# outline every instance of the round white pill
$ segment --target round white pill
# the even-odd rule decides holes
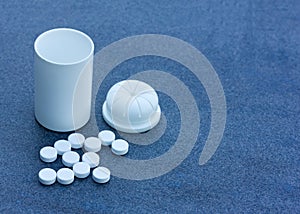
[[[98,183],[105,183],[109,181],[110,179],[110,170],[105,167],[98,167],[94,169],[92,175],[93,180]]]
[[[90,165],[88,163],[84,162],[79,162],[73,165],[73,171],[76,177],[79,178],[85,178],[89,176],[90,172]]]
[[[67,168],[62,168],[57,171],[57,181],[61,184],[66,185],[71,184],[74,180],[74,173],[71,169]]]
[[[56,179],[56,174],[55,170],[54,170],[50,168],[44,168],[40,170],[38,175],[39,177],[40,184],[41,183],[45,185],[50,185],[54,183],[55,183]]]
[[[57,152],[59,155],[63,155],[63,153],[70,151],[71,151],[71,145],[69,141],[65,140],[59,140],[55,142],[54,146],[57,151]]]
[[[72,167],[75,163],[79,162],[80,158],[79,154],[77,152],[71,151],[67,151],[69,152],[65,152],[62,156],[62,162],[65,166],[70,167]]]
[[[111,145],[112,143],[115,139],[115,135],[112,131],[106,130],[101,131],[98,135],[98,137],[101,141],[102,145],[107,146]]]
[[[88,152],[84,154],[83,153],[82,160],[82,161],[88,163],[92,169],[93,168],[94,168],[98,166],[100,162],[100,158],[98,154],[94,152]]]
[[[79,133],[73,133],[69,135],[68,140],[71,144],[71,146],[73,149],[77,149],[82,148],[82,147],[84,143],[85,139],[84,135],[83,135]]]
[[[45,146],[47,147],[43,147],[40,151],[40,159],[43,161],[48,163],[53,162],[57,159],[57,151],[54,147],[50,146]]]
[[[87,152],[99,152],[101,149],[101,142],[98,138],[94,137],[89,137],[85,140],[84,145],[84,147]]]
[[[113,141],[111,147],[112,152],[117,155],[125,155],[128,151],[129,145],[127,141],[120,139],[116,139],[118,140]]]

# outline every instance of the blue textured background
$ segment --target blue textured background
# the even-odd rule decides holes
[[[300,76],[299,67],[300,3],[296,0],[287,1],[259,0],[241,1],[237,0],[172,1],[75,1],[14,1],[0,2],[0,106],[1,112],[0,135],[0,177],[0,212],[9,213],[31,212],[36,213],[71,212],[83,213],[118,212],[193,212],[200,211],[213,213],[218,212],[300,212]],[[99,90],[97,101],[103,102],[104,95],[112,84],[136,72],[151,69],[165,70],[179,77],[191,90],[196,97],[202,120],[198,141],[192,152],[181,165],[169,173],[154,179],[143,181],[133,181],[112,177],[110,183],[103,185],[96,185],[90,178],[82,180],[77,179],[72,185],[66,187],[57,183],[49,187],[41,186],[36,175],[40,169],[48,165],[57,169],[62,166],[60,160],[52,164],[41,163],[38,154],[40,147],[51,144],[56,140],[68,136],[46,130],[37,124],[34,119],[33,41],[40,33],[55,27],[70,27],[84,31],[94,39],[96,51],[117,40],[134,35],[148,33],[166,34],[186,41],[200,50],[209,60],[216,70],[223,85],[227,101],[228,113],[226,128],[221,145],[211,160],[204,166],[198,166],[198,159],[208,133],[210,118],[209,101],[203,88],[184,67],[170,60],[157,57],[136,58],[125,62],[112,71]],[[160,93],[161,106],[169,121],[167,130],[161,141],[143,149],[133,145],[128,155],[137,159],[154,157],[168,150],[176,138],[179,125],[178,119],[179,113],[175,104],[167,95]],[[100,109],[97,114],[99,127],[106,128],[101,117]]]

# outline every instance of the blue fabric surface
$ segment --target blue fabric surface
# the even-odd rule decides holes
[[[299,19],[300,3],[296,0],[285,1],[257,0],[238,1],[238,0],[168,1],[22,1],[14,0],[0,3],[0,73],[1,77],[0,92],[1,121],[0,126],[0,168],[1,172],[0,187],[0,213],[68,213],[131,212],[140,213],[149,212],[158,213],[162,212],[193,213],[198,211],[211,213],[236,212],[273,212],[300,213],[300,91],[299,52],[300,34]],[[210,61],[218,74],[224,88],[227,104],[227,122],[222,143],[212,159],[204,166],[198,166],[198,159],[208,134],[210,119],[209,101],[204,89],[188,70],[179,64],[167,59],[156,57],[136,58],[125,62],[112,71],[98,91],[105,92],[116,82],[140,71],[151,69],[157,69],[167,71],[178,77],[188,86],[195,97],[202,118],[198,140],[190,155],[174,170],[160,177],[143,181],[134,181],[113,177],[107,185],[98,185],[90,178],[76,181],[70,186],[55,185],[48,187],[39,184],[37,174],[40,169],[47,166],[58,169],[62,166],[61,159],[52,164],[42,163],[39,159],[40,148],[68,135],[49,131],[40,126],[34,118],[33,41],[40,33],[55,27],[70,27],[86,32],[94,40],[96,52],[113,42],[129,36],[148,33],[163,34],[179,38],[198,48]],[[177,119],[180,115],[175,103],[166,94],[160,93],[161,108],[169,120],[166,133],[160,141],[147,147],[132,145],[128,157],[138,159],[154,158],[168,150],[178,135],[179,123]],[[98,125],[105,128],[99,107],[97,113]],[[103,102],[105,93],[98,93],[97,103]]]

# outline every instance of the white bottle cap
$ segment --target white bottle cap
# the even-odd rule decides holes
[[[123,132],[130,133],[135,133],[144,132],[149,130],[156,126],[160,119],[161,111],[160,107],[158,103],[158,98],[157,94],[153,88],[147,84],[143,82],[136,80],[126,80],[118,83],[113,86],[109,91],[106,97],[106,100],[103,105],[102,110],[103,115],[104,119],[109,125],[118,130]]]

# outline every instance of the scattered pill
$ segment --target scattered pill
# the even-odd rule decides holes
[[[65,166],[70,167],[72,167],[75,163],[79,162],[80,158],[79,154],[77,152],[71,151],[67,151],[69,152],[65,152],[62,156],[62,162]]]
[[[82,147],[84,143],[85,139],[84,135],[83,135],[79,133],[73,133],[69,135],[68,140],[71,144],[71,146],[73,149],[77,149],[82,148]]]
[[[94,137],[90,137],[86,138],[86,139],[84,143],[84,147],[87,152],[99,152],[101,149],[101,142],[98,138]]]
[[[113,142],[111,146],[111,149],[114,154],[119,155],[125,155],[128,151],[128,149],[129,145],[127,141],[120,139],[118,139],[114,141]]]
[[[56,179],[56,174],[55,170],[54,170],[50,168],[44,168],[40,170],[38,175],[39,177],[39,179],[40,183],[41,183],[45,185],[53,185],[51,184],[55,183]]]
[[[105,183],[109,181],[110,179],[110,170],[105,167],[98,167],[94,169],[92,175],[93,180],[98,183]]]
[[[85,178],[89,176],[90,172],[90,165],[88,163],[84,162],[79,162],[73,165],[73,171],[76,177],[79,178]]]
[[[107,146],[111,145],[112,143],[115,139],[115,135],[112,131],[106,130],[101,131],[98,135],[98,137],[101,141],[102,145]]]
[[[74,180],[74,173],[71,169],[67,168],[62,168],[57,171],[57,181],[61,184],[66,185],[71,184]]]
[[[127,141],[122,139],[115,139],[115,135],[112,131],[104,130],[98,134],[98,137],[91,137],[85,138],[81,133],[74,133],[68,136],[68,140],[58,140],[54,143],[54,147],[50,146],[43,147],[40,151],[40,159],[43,161],[48,163],[53,162],[57,159],[57,155],[62,155],[62,163],[67,167],[72,167],[72,169],[68,168],[62,168],[56,171],[50,168],[45,168],[39,171],[39,182],[45,185],[51,185],[57,180],[60,184],[67,185],[71,184],[74,180],[75,177],[80,178],[87,178],[91,172],[91,168],[95,168],[92,173],[93,180],[97,183],[107,183],[110,179],[110,170],[105,167],[98,167],[100,161],[100,157],[98,153],[101,149],[101,145],[107,146],[111,145],[112,152],[117,155],[124,155],[128,153],[129,145]],[[76,152],[70,149],[76,149],[84,147],[86,152],[82,156],[82,162],[80,162],[80,155]]]
[[[82,160],[82,161],[88,163],[92,169],[93,168],[94,168],[98,166],[100,162],[100,158],[98,154],[94,152],[88,152],[84,154],[83,153]]]
[[[54,147],[50,146],[45,146],[47,147],[43,147],[40,151],[40,159],[43,161],[48,163],[53,162],[57,159],[57,151]]]
[[[63,155],[63,153],[70,151],[71,151],[71,145],[69,141],[65,140],[59,140],[55,142],[54,146],[57,151],[57,152],[59,155]]]

